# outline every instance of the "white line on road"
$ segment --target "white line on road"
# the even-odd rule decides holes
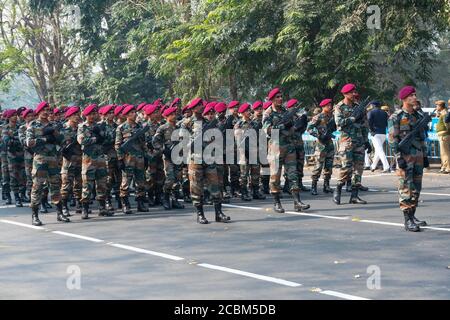
[[[7,220],[0,220],[0,222],[4,222],[3,223],[15,225],[32,229],[39,230],[45,230],[45,228],[44,227],[29,225],[31,224],[26,224],[18,222]]]
[[[217,270],[234,274],[236,274],[244,276],[261,280],[275,283],[291,287],[297,287],[302,286],[301,284],[277,278],[266,276],[234,269],[203,263],[199,264],[198,265],[198,266],[210,269]]]
[[[257,207],[253,207],[243,206],[227,204],[223,204],[221,205],[225,207],[238,208],[244,209],[257,210],[261,210],[261,208]]]
[[[287,211],[284,213],[293,214],[291,215],[307,216],[323,218],[338,220],[347,220],[351,218],[348,216],[344,217],[328,216],[326,215],[312,214],[301,212],[297,212]]]
[[[150,255],[157,256],[168,259],[178,261],[184,260],[184,258],[168,254],[152,251],[147,250],[131,246],[114,243],[110,244],[107,244],[114,247],[123,249],[136,252]]]
[[[59,231],[52,231],[52,233],[53,233],[65,236],[81,239],[93,242],[98,243],[104,242],[104,240],[102,240],[90,237],[79,235],[76,234]]]
[[[357,296],[351,295],[346,294],[334,291],[328,290],[327,290],[319,292],[322,294],[328,295],[345,299],[350,300],[371,300],[369,299]]]

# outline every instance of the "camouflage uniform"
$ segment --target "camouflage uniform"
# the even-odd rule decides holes
[[[105,141],[104,148],[107,152],[106,154],[107,168],[108,175],[107,176],[107,191],[106,189],[107,198],[110,199],[113,191],[117,199],[120,197],[119,190],[121,183],[122,178],[122,174],[118,166],[117,152],[116,152],[114,144],[115,144],[115,138],[116,132],[118,125],[114,122],[110,123],[105,119],[100,123],[104,123],[105,129],[107,132],[107,136],[112,138],[108,141]]]
[[[233,191],[237,191],[238,187],[239,187],[240,171],[239,164],[238,166],[237,161],[233,161],[233,163],[232,164],[228,164],[225,168],[225,172],[224,172],[227,185],[231,185],[232,194],[233,196]],[[239,118],[232,115],[229,115],[227,119],[227,123],[231,123],[232,124],[225,129],[234,129],[234,127],[239,120]],[[235,144],[234,155],[234,159],[237,160],[237,147]],[[231,142],[227,142],[225,141],[226,144],[231,143]],[[234,141],[233,141],[234,144],[236,142]]]
[[[300,190],[305,191],[309,191],[309,189],[304,186],[302,182],[304,176],[305,154],[303,135],[307,128],[307,117],[304,113],[304,127],[294,130],[294,138],[293,142],[295,147],[297,163],[298,181],[299,186]],[[299,114],[295,118],[295,120],[299,119],[301,113],[299,109]]]
[[[54,134],[55,138],[55,144],[48,143],[43,133],[44,127],[52,127],[51,123],[47,124],[43,123],[38,119],[31,122],[27,128],[26,133],[26,145],[33,150],[34,154],[33,159],[33,168],[32,170],[33,182],[31,194],[31,207],[37,207],[41,202],[44,185],[47,181],[51,197],[51,203],[60,205],[61,201],[60,186],[61,188],[60,167],[58,162],[57,145],[61,144],[64,138],[61,134],[57,132]]]
[[[62,153],[63,159],[61,173],[62,184],[61,189],[61,195],[63,202],[67,202],[71,194],[80,202],[82,197],[82,153],[80,144],[77,142],[78,126],[74,128],[67,123],[63,127],[61,131],[64,137],[64,144],[67,145],[75,142],[71,148],[71,155],[69,159]]]
[[[29,125],[25,123],[19,127],[19,139],[21,143],[24,148],[24,163],[26,179],[26,191],[28,196],[30,196],[31,192],[32,184],[32,176],[33,156],[31,149],[26,147],[26,131],[28,126]]]
[[[145,136],[147,147],[149,151],[148,156],[148,165],[146,169],[146,177],[147,189],[150,196],[150,201],[154,195],[155,201],[155,205],[160,204],[160,197],[163,190],[164,182],[165,178],[164,169],[164,164],[161,152],[156,151],[153,146],[153,138],[156,134],[157,130],[160,126],[160,122],[146,122],[150,127]]]
[[[262,169],[263,170],[269,170],[269,164],[263,164],[261,160],[260,158],[259,160],[259,154],[258,152],[258,157],[260,165],[259,168],[259,172],[257,175],[264,190],[264,193],[269,193],[269,185],[270,175],[266,174],[261,174]],[[253,121],[253,125],[258,131],[258,139],[260,139],[261,138],[259,132],[264,129],[263,128],[263,115],[262,113],[260,117],[254,117]],[[258,140],[259,145],[259,147],[261,143],[265,143],[267,148],[267,139],[265,138],[264,137],[263,141]]]
[[[78,142],[81,146],[82,154],[82,196],[81,201],[84,205],[89,203],[94,186],[95,184],[96,192],[96,199],[99,201],[106,201],[107,179],[107,170],[106,157],[103,146],[97,142],[98,138],[93,130],[98,124],[90,124],[86,121],[78,126],[77,139]],[[101,128],[100,133],[105,139],[105,141],[113,139],[109,135],[108,137],[105,128]]]
[[[3,198],[7,200],[8,202],[6,203],[10,203],[11,199],[10,191],[11,193],[10,184],[10,176],[8,168],[7,146],[6,145],[3,140],[4,139],[0,139],[0,156],[1,164],[2,184],[2,188]],[[0,127],[0,132],[3,132],[3,128],[4,128],[8,126],[8,121],[4,120]]]
[[[325,182],[329,182],[331,178],[332,173],[334,156],[335,152],[334,144],[332,139],[320,140],[318,139],[326,133],[328,123],[333,120],[333,113],[320,113],[314,116],[308,125],[307,131],[313,136],[317,138],[315,145],[315,167],[312,173],[312,179],[313,183],[317,184],[323,169],[324,178]]]

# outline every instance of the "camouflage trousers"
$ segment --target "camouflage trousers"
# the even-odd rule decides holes
[[[241,187],[246,188],[250,186],[253,188],[259,188],[260,171],[260,167],[259,165],[247,164],[242,164],[244,165],[240,165],[240,185]]]
[[[217,164],[216,167],[218,178],[218,182],[219,190],[223,193],[225,192],[226,182],[225,173],[227,165],[223,164]]]
[[[334,145],[332,139],[325,144],[323,144],[317,140],[315,148],[315,166],[312,173],[312,181],[318,181],[323,170],[324,180],[330,180],[332,173],[333,165],[335,150]]]
[[[338,183],[343,185],[350,179],[352,179],[352,187],[357,187],[361,186],[362,175],[364,167],[365,148],[363,144],[356,144],[344,141],[341,141],[339,147],[339,154],[341,158],[342,167],[341,167],[338,180]]]
[[[216,165],[200,164],[196,164],[192,161],[189,165],[189,171],[190,189],[193,205],[199,205],[204,203],[204,190],[205,188],[209,191],[211,199],[214,203],[221,203],[221,195],[219,187],[219,183]]]
[[[8,166],[8,160],[7,153],[3,151],[0,153],[1,161],[2,183],[2,191],[10,192],[10,176]]]
[[[273,194],[277,194],[281,192],[280,182],[281,178],[282,168],[284,167],[285,172],[286,176],[289,180],[291,192],[299,192],[299,181],[297,167],[297,154],[293,146],[277,146],[269,143],[268,158],[270,166],[270,192]]]
[[[403,210],[408,209],[412,209],[416,208],[419,200],[420,193],[422,188],[423,166],[423,158],[424,156],[422,152],[413,148],[412,147],[410,155],[402,155],[407,164],[407,169],[402,169],[398,168],[396,172],[397,176],[399,176],[399,184],[398,188],[400,209]]]
[[[240,169],[238,164],[229,164],[224,166],[224,177],[226,184],[226,185],[231,186],[239,186]]]
[[[61,201],[61,197],[60,192],[61,184],[60,169],[56,155],[52,157],[39,155],[34,154],[33,167],[32,171],[33,183],[31,193],[31,206],[35,207],[39,205],[44,195],[44,187],[48,187],[50,194],[51,198],[51,202],[56,205]]]
[[[151,157],[150,157],[147,168],[146,169],[146,185],[148,190],[157,188],[157,187],[162,189],[163,184],[164,186],[164,181],[165,177],[163,160],[161,155],[156,155]]]
[[[26,185],[26,180],[24,164],[24,152],[8,152],[8,169],[10,177],[10,188],[13,193],[17,193],[21,191],[25,191]]]
[[[178,190],[180,186],[180,182],[182,181],[182,166],[180,165],[175,165],[171,160],[164,157],[164,167],[165,179],[164,186],[163,188],[164,192],[170,192],[174,190]]]
[[[129,197],[129,189],[131,185],[132,181],[134,181],[136,198],[140,198],[145,197],[146,188],[145,169],[145,161],[143,156],[141,157],[133,156],[126,154],[124,158],[125,168],[122,172],[122,181],[120,187],[120,197]]]
[[[82,196],[82,172],[81,161],[75,162],[77,161],[69,161],[65,158],[63,158],[63,163],[61,173],[61,181],[62,179],[61,188],[61,199],[68,200],[70,195],[73,194],[74,198],[80,200]]]
[[[296,152],[297,164],[297,168],[298,176],[299,180],[302,180],[304,176],[305,155],[305,151],[303,143],[301,144],[300,144],[295,147]]]
[[[106,200],[107,176],[107,169],[106,160],[104,156],[94,159],[83,154],[82,161],[82,191],[81,202],[85,203],[90,201],[94,186],[95,184],[96,194],[96,200]]]
[[[107,159],[107,182],[106,193],[109,198],[114,190],[114,194],[119,194],[119,191],[121,183],[122,178],[122,174],[119,168],[118,167],[118,161],[116,157],[112,157],[108,156]]]
[[[24,151],[24,163],[25,167],[26,185],[26,189],[28,193],[31,193],[32,183],[32,175],[33,159],[33,155],[27,151]]]

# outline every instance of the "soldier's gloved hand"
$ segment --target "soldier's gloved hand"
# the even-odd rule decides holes
[[[55,131],[53,127],[47,127],[43,129],[43,135],[48,136],[48,135],[52,135],[54,132]]]
[[[398,157],[397,160],[398,167],[402,169],[406,169],[407,167],[407,163],[403,157]]]
[[[430,166],[429,160],[427,156],[424,156],[423,161],[424,165],[423,163],[424,168],[429,168]]]
[[[367,150],[367,153],[370,153],[368,154],[372,153],[373,150],[371,145],[370,142],[366,142],[365,145],[365,150]]]

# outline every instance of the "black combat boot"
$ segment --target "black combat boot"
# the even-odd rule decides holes
[[[106,201],[104,200],[98,200],[99,206],[99,214],[97,215],[102,216],[107,216],[109,215],[109,211],[106,208]]]
[[[177,190],[172,193],[171,201],[171,205],[173,209],[183,209],[185,208],[184,205],[179,202],[178,199],[179,198]]]
[[[329,178],[325,178],[323,188],[323,192],[326,193],[332,193],[333,191],[333,190],[330,186],[330,180]]]
[[[37,206],[33,206],[31,207],[32,211],[32,225],[37,226],[42,226],[42,223],[39,218],[38,214],[39,210],[39,207]]]
[[[285,211],[282,206],[281,203],[280,199],[280,195],[279,193],[275,193],[273,194],[274,200],[274,211],[278,213],[284,213]]]
[[[40,208],[40,213],[48,213],[48,210],[46,205],[45,204],[44,198],[41,199]]]
[[[424,221],[422,221],[415,217],[416,209],[415,207],[411,209],[412,218],[415,223],[420,227],[428,226],[426,225],[428,224]]]
[[[78,214],[81,214],[82,212],[82,205],[80,199],[76,199],[76,211],[74,211]]]
[[[307,192],[312,191],[309,188],[303,185],[302,179],[303,178],[299,179],[299,183],[300,191]]]
[[[128,197],[122,197],[122,210],[124,214],[131,214],[134,212],[132,212]]]
[[[232,219],[230,217],[225,215],[222,211],[222,204],[220,203],[216,203],[214,204],[215,212],[215,221],[217,222],[221,222],[226,223]]]
[[[82,217],[80,217],[84,220],[89,219],[89,215],[90,211],[89,206],[89,201],[85,201],[87,202],[83,202],[82,205],[83,210],[82,211]]]
[[[30,203],[30,201],[31,201],[29,197],[27,197],[26,189],[22,189],[20,193],[20,196],[22,203]]]
[[[113,215],[115,210],[113,204],[112,205],[112,200],[111,196],[108,196],[105,201],[105,207],[109,214],[107,215]]]
[[[420,227],[414,222],[413,218],[413,214],[411,211],[411,209],[406,209],[402,212],[404,213],[405,223],[405,230],[408,231],[414,232],[418,232],[420,231]]]
[[[172,208],[172,203],[170,197],[170,193],[168,192],[164,192],[162,202],[162,204],[165,210],[171,210]]]
[[[253,199],[249,196],[247,187],[242,187],[241,190],[241,200],[246,201],[250,201]]]
[[[366,204],[368,203],[360,198],[359,198],[358,194],[359,188],[358,186],[353,186],[351,196],[349,202],[351,204]]]
[[[317,181],[312,181],[311,194],[315,196],[318,195],[317,188]]]
[[[301,212],[306,210],[310,208],[310,205],[302,202],[300,196],[300,192],[298,191],[294,191],[296,192],[292,192],[292,194],[294,201],[294,210],[298,212]]]
[[[64,222],[70,222],[70,220],[65,214],[64,216],[62,202],[60,202],[56,205],[57,217],[57,221]]]
[[[352,186],[351,179],[349,180],[347,180],[346,185],[346,192],[351,192],[352,190]]]
[[[259,187],[255,186],[257,187],[253,187],[253,199],[258,200],[265,200],[266,198],[266,196],[260,192]]]
[[[15,202],[15,206],[18,207],[23,207],[22,201],[20,196],[19,193],[14,193]]]
[[[335,190],[334,189],[333,199],[334,203],[338,205],[342,204],[341,203],[341,196],[343,184],[339,183],[338,183]]]
[[[67,199],[62,199],[62,210],[64,215],[68,217],[70,216],[70,212],[68,207],[68,203]]]
[[[154,189],[153,187],[149,189],[147,193],[148,197],[148,203],[149,207],[151,207],[155,206],[155,194]]]
[[[202,204],[199,204],[195,205],[196,210],[197,210],[196,214],[197,218],[197,223],[202,224],[207,224],[209,223],[205,216],[204,215],[203,206]]]
[[[137,208],[137,212],[148,212],[151,210],[145,206],[144,197],[138,197],[136,198]]]

